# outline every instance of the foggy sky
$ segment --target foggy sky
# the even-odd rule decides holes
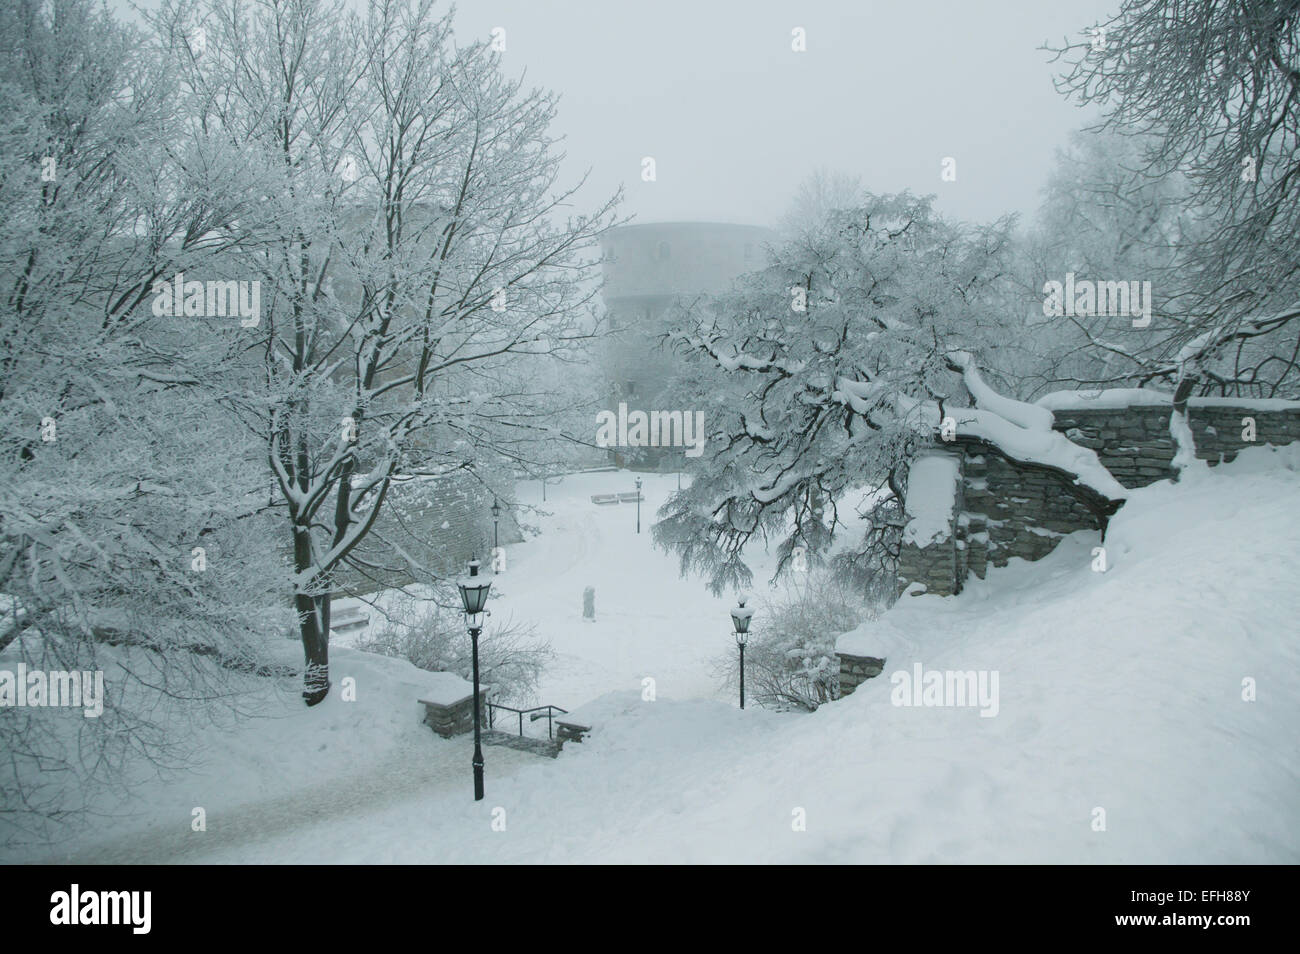
[[[787,207],[800,180],[819,167],[859,175],[868,190],[936,193],[941,212],[979,221],[1012,211],[1033,215],[1056,148],[1091,118],[1054,91],[1049,55],[1037,47],[1081,32],[1119,8],[1117,0],[660,0],[638,4],[613,0],[474,0],[460,5],[456,32],[487,37],[494,26],[506,28],[505,67],[562,94],[556,130],[565,134],[571,177],[590,167],[594,190],[606,193],[624,183],[625,209],[640,222],[691,219],[773,224]],[[940,163],[946,155],[957,159],[957,182],[940,182]],[[640,161],[645,154],[656,158],[658,182],[642,182]],[[807,52],[791,51],[791,29],[799,25],[807,32]]]
[[[1116,10],[1120,0],[643,0],[468,0],[457,5],[457,39],[489,38],[494,27],[505,29],[504,69],[562,94],[554,133],[565,137],[565,183],[591,171],[583,212],[623,184],[626,197],[623,210],[637,221],[714,220],[771,226],[787,210],[799,182],[818,168],[858,175],[867,190],[936,193],[941,212],[969,220],[987,220],[1010,211],[1033,216],[1056,148],[1091,118],[1054,91],[1049,55],[1038,47],[1078,35]],[[957,159],[957,181],[940,181],[941,160]],[[642,157],[656,159],[657,182],[641,181]],[[806,29],[807,52],[791,51],[791,29]],[[112,0],[115,11],[126,14],[126,0]]]

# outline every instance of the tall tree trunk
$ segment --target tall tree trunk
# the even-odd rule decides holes
[[[313,706],[324,700],[330,688],[328,665],[328,648],[330,605],[329,592],[318,596],[300,592],[295,595],[295,609],[297,613],[305,660],[303,698],[307,706]],[[299,573],[311,568],[310,531],[307,527],[295,527],[295,566]]]

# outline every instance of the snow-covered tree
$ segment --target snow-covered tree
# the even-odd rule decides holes
[[[1026,336],[1017,350],[1030,357],[1017,368],[1022,395],[1066,386],[1119,386],[1136,384],[1153,361],[1166,351],[1172,316],[1183,315],[1191,291],[1185,280],[1190,247],[1206,226],[1183,176],[1176,174],[1153,178],[1144,172],[1142,137],[1084,130],[1073,134],[1067,147],[1058,151],[1035,222],[1023,240],[1018,267],[1027,311]],[[1094,282],[1149,282],[1152,289],[1152,314],[1150,322],[1126,314],[1078,313],[1072,308],[1064,315],[1044,316],[1045,282],[1062,280],[1071,272],[1077,279]],[[1004,354],[995,356],[1002,368]]]
[[[1060,85],[1077,103],[1099,105],[1105,112],[1100,128],[1142,136],[1141,172],[1150,178],[1184,177],[1190,186],[1190,202],[1212,226],[1188,246],[1189,262],[1182,278],[1192,291],[1162,316],[1163,347],[1143,358],[1143,378],[1176,382],[1180,401],[1195,390],[1226,395],[1294,396],[1300,387],[1297,346],[1300,341],[1300,43],[1300,6],[1268,0],[1125,0],[1116,16],[1056,50],[1067,66]]]
[[[916,444],[937,433],[945,403],[964,399],[963,385],[949,354],[955,350],[979,352],[1010,334],[1000,306],[1010,223],[970,228],[945,221],[933,211],[930,199],[866,194],[853,207],[832,209],[805,223],[772,251],[772,264],[738,283],[736,290],[698,304],[686,314],[676,340],[713,370],[701,377],[695,406],[704,411],[708,440],[693,486],[669,499],[654,530],[656,542],[679,553],[683,570],[705,571],[714,590],[750,584],[751,575],[741,551],[754,536],[776,539],[783,567],[799,546],[814,563],[824,554],[840,522],[837,507],[846,492],[863,489],[863,504],[873,515],[872,528],[849,559],[882,587],[894,588],[889,548],[896,545],[906,466]]]
[[[180,54],[189,123],[240,147],[258,208],[236,224],[240,268],[262,282],[263,312],[252,351],[262,358],[263,385],[245,404],[260,425],[292,544],[293,593],[307,665],[303,698],[315,705],[328,691],[329,600],[339,569],[373,530],[395,476],[470,471],[486,483],[511,477],[499,467],[503,449],[527,453],[531,428],[555,402],[525,373],[522,356],[540,361],[590,337],[584,319],[596,291],[587,277],[597,236],[609,223],[614,199],[588,215],[564,214],[576,187],[556,189],[559,160],[549,131],[556,97],[505,77],[487,42],[453,43],[450,16],[437,14],[433,0],[371,0],[360,18],[324,0],[259,0],[245,5],[165,3],[152,23]],[[202,26],[205,37],[203,55],[185,55],[185,40]],[[412,557],[412,575],[429,573]]]
[[[195,702],[230,696],[221,672],[258,666],[259,640],[277,624],[273,598],[278,562],[265,540],[247,436],[212,412],[227,387],[219,370],[228,356],[224,339],[200,320],[157,316],[151,306],[155,279],[210,263],[224,248],[212,235],[242,209],[216,200],[214,190],[234,182],[220,150],[172,127],[174,80],[161,59],[141,53],[145,38],[119,25],[89,0],[21,1],[0,6],[0,512],[0,649],[36,670],[109,670],[104,715],[90,721],[73,712],[71,725],[54,709],[0,709],[0,805],[15,812],[54,810],[79,782],[116,768],[128,750],[155,757],[164,743],[157,721],[157,693]],[[135,707],[131,687],[148,691]]]
[[[746,647],[745,670],[748,697],[761,706],[785,710],[799,709],[811,711],[839,697],[839,660],[834,650],[837,637],[861,624],[868,612],[863,593],[854,578],[823,571],[787,575],[784,587],[762,599],[760,609],[763,625],[752,630]],[[740,668],[738,654],[730,648],[719,656],[714,664],[722,684],[731,693],[739,682]]]

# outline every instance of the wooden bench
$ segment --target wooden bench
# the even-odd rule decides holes
[[[600,494],[591,496],[592,503],[601,506],[615,504],[619,503],[619,496],[615,494]]]

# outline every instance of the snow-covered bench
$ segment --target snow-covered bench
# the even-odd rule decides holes
[[[581,743],[592,730],[592,720],[582,712],[583,706],[556,718],[556,740],[561,749],[565,741]]]
[[[369,623],[369,615],[359,607],[352,606],[333,608],[331,609],[330,629],[340,633],[366,627]]]
[[[643,496],[637,491],[612,494],[599,494],[590,496],[592,503],[600,506],[629,502],[635,502],[644,500]]]

